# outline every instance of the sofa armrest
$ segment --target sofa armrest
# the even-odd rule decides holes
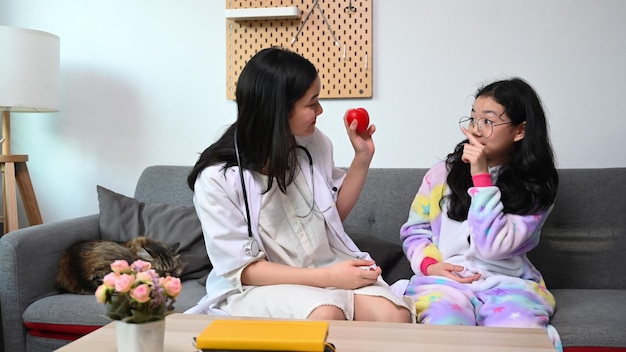
[[[99,214],[92,215],[19,229],[0,237],[0,298],[2,322],[2,329],[4,333],[4,344],[16,351],[21,350],[25,344],[24,340],[26,332],[22,320],[22,314],[27,307],[38,299],[59,293],[55,287],[55,277],[59,261],[66,249],[78,240],[100,239],[99,220]]]

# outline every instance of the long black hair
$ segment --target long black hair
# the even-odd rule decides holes
[[[510,118],[514,127],[526,122],[524,138],[516,142],[507,163],[499,169],[496,184],[500,189],[505,213],[525,215],[541,210],[546,210],[554,203],[558,184],[558,176],[555,166],[553,150],[549,138],[545,114],[540,100],[534,89],[526,82],[518,77],[494,82],[479,89],[474,97],[491,97],[496,102],[504,107],[506,115]],[[463,145],[469,141],[465,140],[458,144],[453,152],[448,155],[446,162],[449,173],[446,181],[450,189],[448,216],[452,219],[459,221],[467,219],[471,199],[467,191],[473,184],[470,172],[470,164],[462,161]]]
[[[236,132],[239,154],[242,168],[265,173],[268,177],[267,191],[275,179],[281,191],[286,192],[286,186],[292,182],[295,174],[296,146],[295,139],[291,131],[288,119],[295,102],[304,95],[318,75],[317,69],[310,61],[298,54],[282,48],[274,47],[261,50],[249,60],[239,75],[235,94],[238,111],[237,119],[216,142],[203,151],[188,177],[188,185],[193,190],[197,178],[201,171],[212,165],[225,163],[223,170],[238,164],[234,147]]]

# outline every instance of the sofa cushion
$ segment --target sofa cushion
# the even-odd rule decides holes
[[[625,290],[598,289],[555,289],[551,290],[556,300],[556,310],[551,323],[557,330],[565,344],[572,351],[595,351],[601,350],[606,352],[615,351],[626,351],[626,346],[624,342],[624,316],[626,316],[626,306],[623,301],[626,296]]]
[[[117,193],[97,185],[100,212],[99,225],[102,239],[120,242],[125,242],[140,236],[145,236],[162,242],[169,245],[179,243],[181,256],[184,266],[181,280],[196,279],[206,275],[212,267],[206,251],[201,225],[193,207],[172,205],[163,203],[148,204]]]
[[[545,227],[542,231],[539,245],[529,253],[528,257],[542,274],[549,289],[582,289],[621,289],[626,288],[626,261],[615,260],[626,252],[626,227],[606,224],[602,226],[588,227],[584,226],[574,227]]]
[[[66,293],[49,296],[38,300],[27,307],[23,314],[24,324],[29,330],[27,334],[34,336],[65,340],[73,340],[113,321],[106,316],[106,306],[97,302],[93,295],[79,295]],[[206,293],[205,287],[197,284],[196,279],[183,282],[181,293],[174,304],[174,311],[181,313],[194,306]]]

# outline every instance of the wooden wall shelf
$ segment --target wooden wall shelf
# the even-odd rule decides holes
[[[256,20],[279,19],[295,19],[300,17],[300,11],[298,7],[294,6],[290,7],[279,7],[257,8],[226,9],[226,18],[238,21]]]
[[[227,99],[235,99],[234,94],[238,76],[249,59],[259,50],[273,46],[283,47],[299,53],[308,59],[317,67],[322,83],[321,98],[371,98],[373,94],[372,73],[373,62],[372,23],[372,0],[318,0],[319,8],[314,8],[315,0],[226,0],[226,12],[256,9],[260,15],[267,8],[295,7],[299,9],[299,18],[246,19],[238,18],[226,18],[226,91]],[[298,33],[303,21],[312,9],[313,10],[302,30]],[[297,33],[297,40],[293,40]]]

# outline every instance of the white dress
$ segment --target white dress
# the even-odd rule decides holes
[[[259,221],[259,231],[266,251],[258,254],[258,258],[263,259],[268,255],[274,262],[297,267],[323,267],[354,258],[347,254],[332,248],[328,240],[327,229],[322,212],[315,206],[311,211],[312,195],[301,170],[294,182],[287,187],[287,194],[283,194],[275,184],[270,191],[263,195]],[[342,310],[347,320],[354,320],[354,295],[359,294],[385,297],[397,305],[411,310],[409,301],[392,294],[384,280],[380,279],[373,285],[353,290],[295,285],[243,286],[241,292],[231,295],[219,307],[230,315],[304,319],[308,317],[315,308],[324,305],[336,306]],[[243,269],[228,274],[228,280],[239,280]],[[263,183],[267,182],[265,176],[258,175]]]

